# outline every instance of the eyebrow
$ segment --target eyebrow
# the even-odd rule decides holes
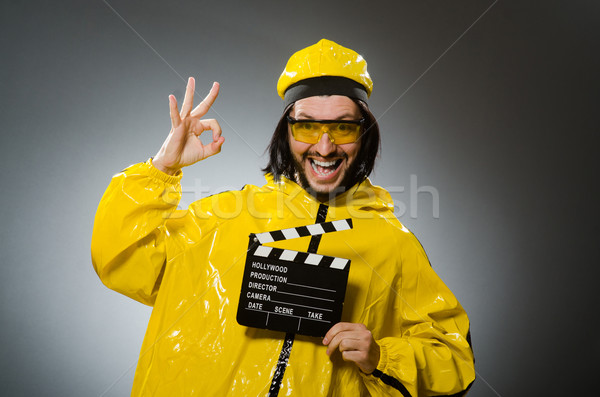
[[[355,116],[349,113],[345,113],[332,120],[342,120],[346,118],[349,119],[355,120]],[[300,114],[295,115],[294,118],[299,119],[316,119],[313,117],[309,114],[307,114],[300,112]]]

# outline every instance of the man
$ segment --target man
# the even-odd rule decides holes
[[[224,140],[217,120],[202,119],[217,97],[219,86],[216,82],[207,97],[193,110],[194,79],[190,78],[180,111],[173,95],[169,100],[172,129],[158,153],[149,161],[129,167],[113,179],[100,204],[95,220],[92,248],[93,265],[103,282],[109,287],[143,303],[154,306],[135,375],[132,395],[215,395],[256,396],[261,395],[330,396],[381,395],[463,395],[475,378],[467,316],[453,295],[432,270],[418,241],[393,215],[393,205],[389,193],[368,181],[379,146],[379,128],[365,102],[373,89],[364,59],[359,54],[326,39],[291,56],[277,86],[285,109],[270,144],[265,186],[246,186],[240,191],[226,192],[197,201],[184,211],[175,210],[180,196],[181,169],[220,152]],[[318,253],[351,260],[342,318],[321,338],[243,326],[235,322],[250,234],[352,218],[353,229],[317,236],[308,236],[272,243],[275,248]],[[197,136],[212,129],[212,142],[204,146]]]

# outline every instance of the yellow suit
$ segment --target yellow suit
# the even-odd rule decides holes
[[[132,166],[115,176],[102,199],[96,215],[92,243],[93,264],[103,283],[110,288],[154,307],[140,355],[132,393],[136,396],[262,396],[267,395],[283,342],[284,333],[241,326],[235,321],[249,234],[314,224],[319,203],[295,183],[285,178],[277,184],[267,175],[267,184],[261,187],[247,185],[240,191],[225,192],[196,201],[186,210],[175,210],[181,194],[180,177],[163,174],[148,162]],[[352,259],[342,321],[364,323],[382,349],[376,376],[363,374],[354,363],[343,361],[338,352],[328,357],[320,338],[296,335],[279,395],[318,396],[402,395],[395,382],[399,382],[412,396],[449,395],[465,390],[475,378],[472,352],[467,339],[469,324],[466,314],[454,296],[432,270],[425,253],[415,237],[393,216],[393,204],[389,193],[366,180],[329,203],[327,221],[352,218],[354,229],[322,235],[318,254]],[[310,236],[269,244],[275,247],[306,252]]]

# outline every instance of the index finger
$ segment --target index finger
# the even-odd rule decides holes
[[[198,105],[191,113],[191,116],[196,117],[201,117],[205,115],[211,107],[216,99],[218,95],[220,86],[218,82],[214,82],[209,93]]]
[[[334,337],[339,333],[345,331],[354,330],[361,326],[360,324],[345,322],[339,322],[334,325],[326,334],[323,339],[323,344],[325,345],[329,344]]]

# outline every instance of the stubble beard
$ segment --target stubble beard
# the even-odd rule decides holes
[[[306,175],[306,171],[303,165],[306,164],[306,158],[311,154],[305,153],[302,158],[302,163],[298,162],[294,155],[291,156],[293,161],[295,172],[294,179],[308,193],[322,202],[332,201],[335,197],[345,192],[357,183],[360,182],[357,176],[359,169],[359,163],[356,158],[352,162],[348,167],[343,178],[339,184],[330,191],[323,192],[315,190],[310,184]]]

